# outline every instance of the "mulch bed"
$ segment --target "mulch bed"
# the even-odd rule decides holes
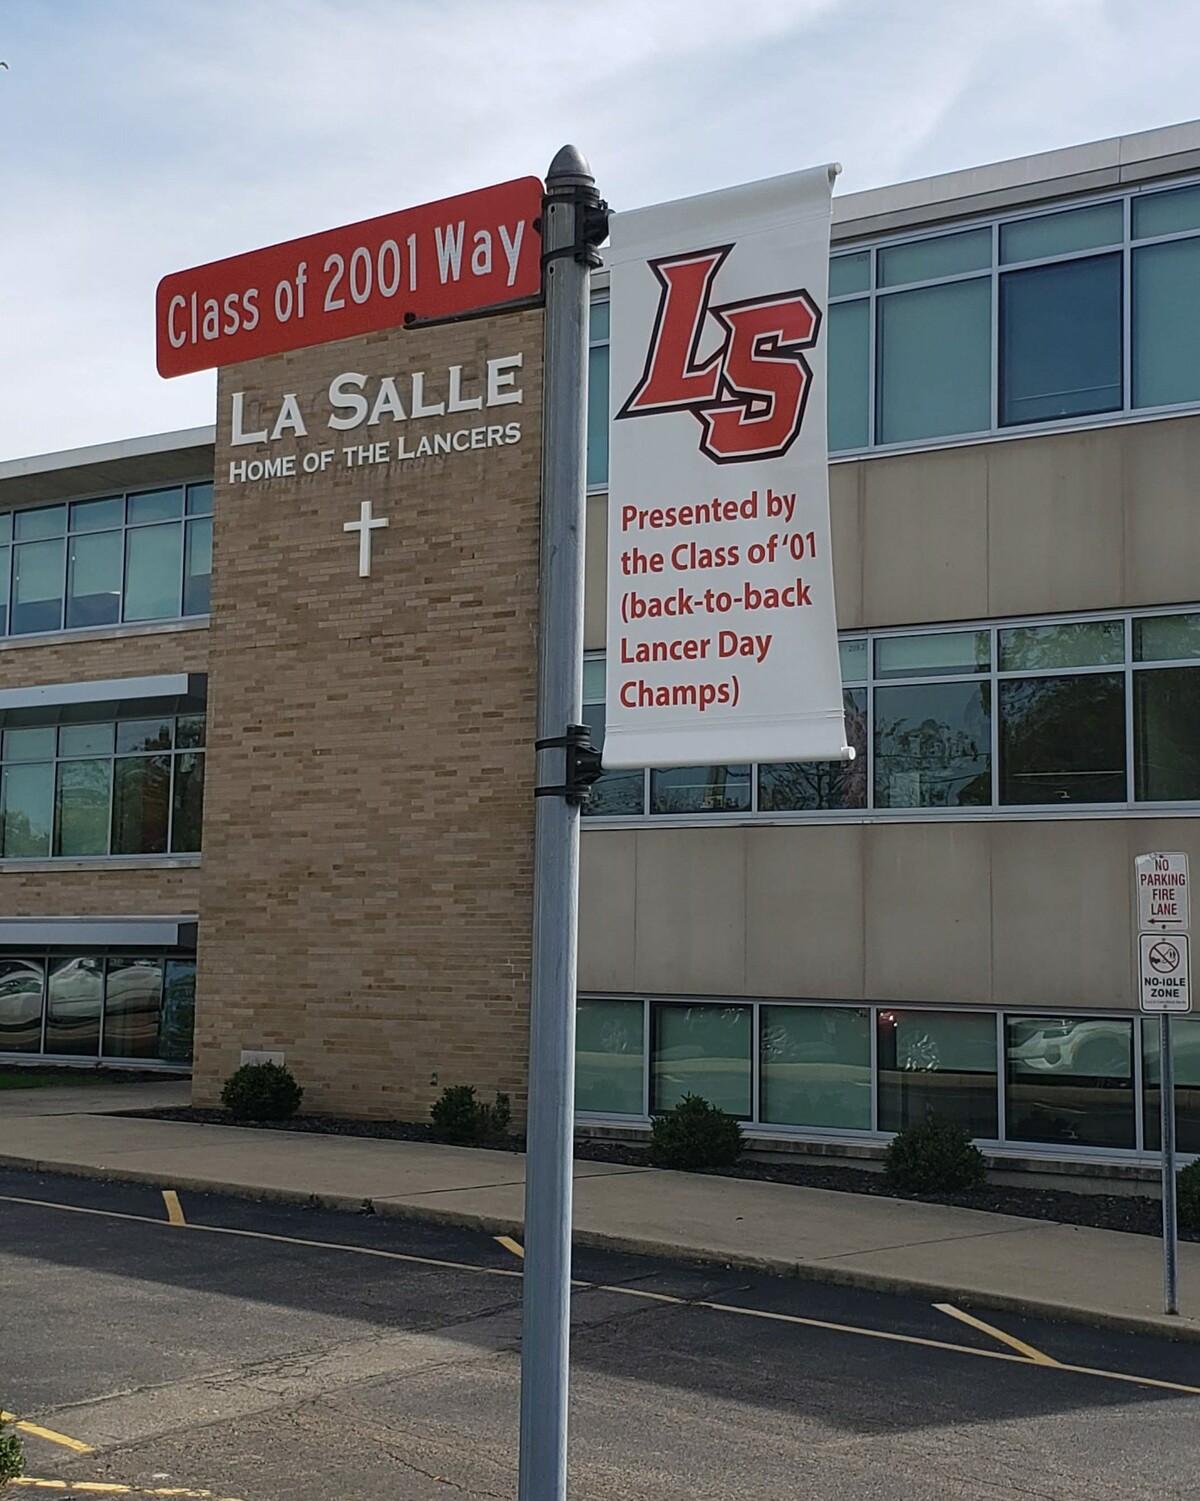
[[[736,1166],[711,1175],[731,1177],[978,1209],[995,1213],[1154,1236],[1161,1236],[1161,1207],[1157,1199],[1145,1194],[1077,1193],[1059,1189],[988,1184],[966,1192],[916,1196],[895,1193],[882,1173],[851,1166],[747,1157]],[[180,1107],[120,1112],[125,1115],[177,1121],[373,1139],[428,1142],[438,1141],[429,1125],[397,1121],[355,1120],[307,1114],[284,1122],[262,1123],[237,1122],[224,1110]],[[575,1159],[638,1166],[648,1166],[646,1150],[641,1144],[588,1139],[575,1142]],[[522,1151],[526,1143],[522,1137],[489,1144],[492,1149]],[[1200,1241],[1200,1233],[1180,1229],[1181,1240]]]

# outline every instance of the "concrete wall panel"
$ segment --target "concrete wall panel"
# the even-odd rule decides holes
[[[1194,601],[1200,593],[1200,501],[1197,477],[1200,473],[1200,418],[1134,424],[1122,430],[1124,445],[1123,471],[1126,518],[1126,558],[1124,603],[1130,606]]]
[[[824,827],[748,829],[746,836],[746,987],[749,994],[860,1000],[864,993],[862,825],[841,825]]]
[[[833,464],[829,470],[831,533],[838,627],[844,631],[862,626],[862,499],[864,463]]]
[[[638,832],[631,830],[585,830],[581,839],[580,878],[580,921],[578,983],[580,990],[610,990],[628,992],[636,989],[636,880]]]
[[[652,829],[638,834],[636,966],[637,989],[659,993],[743,994],[746,969],[745,956],[746,830],[724,827],[692,829]]]

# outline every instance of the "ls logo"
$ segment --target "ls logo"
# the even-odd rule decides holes
[[[813,375],[802,351],[816,345],[822,315],[806,291],[798,290],[714,306],[710,302],[714,279],[733,248],[732,244],[707,250],[658,258],[648,263],[662,289],[644,373],[617,415],[617,420],[672,411],[690,410],[701,424],[700,450],[716,463],[734,463],[786,454],[800,432]],[[721,343],[703,358],[700,351],[710,317],[721,331]]]

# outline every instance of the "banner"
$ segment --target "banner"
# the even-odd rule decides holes
[[[611,386],[606,729],[602,761],[606,768],[847,759],[833,591],[827,475],[825,318],[833,177],[837,169],[825,167],[614,216],[611,229]]]

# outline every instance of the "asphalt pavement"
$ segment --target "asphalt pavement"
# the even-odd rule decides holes
[[[61,1176],[0,1169],[0,1296],[5,1311],[0,1406],[25,1424],[28,1494],[187,1495],[248,1501],[428,1501],[428,1497],[515,1497],[521,1278],[520,1242],[458,1227]],[[575,1251],[571,1495],[581,1501],[732,1501],[732,1497],[928,1501],[1039,1497],[1062,1501],[1157,1501],[1200,1494],[1200,1346],[808,1281],[581,1247]]]

